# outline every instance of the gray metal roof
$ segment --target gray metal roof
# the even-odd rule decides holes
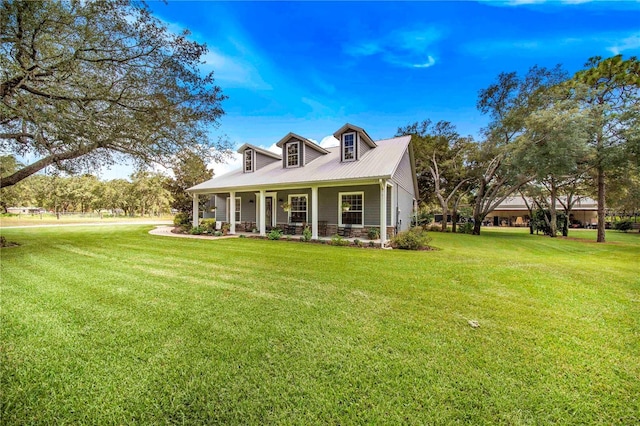
[[[340,147],[327,148],[328,154],[319,157],[302,167],[294,168],[283,168],[281,162],[275,162],[265,166],[251,173],[244,173],[242,168],[230,172],[197,185],[186,190],[193,193],[224,192],[231,190],[245,190],[272,187],[276,186],[281,187],[288,185],[295,186],[302,184],[308,184],[353,182],[383,178],[390,178],[394,173],[407,149],[411,139],[409,135],[375,142],[377,146],[364,153],[358,161],[340,162]]]

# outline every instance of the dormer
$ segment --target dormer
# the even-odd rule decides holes
[[[244,173],[251,173],[263,167],[276,161],[280,161],[281,157],[274,153],[249,144],[244,144],[238,149],[238,153],[242,154],[242,165]]]
[[[291,132],[275,144],[282,149],[282,162],[283,168],[295,168],[302,167],[322,155],[328,154],[328,151],[311,141],[294,133]]]
[[[377,146],[364,129],[347,123],[332,135],[340,141],[340,154],[341,162],[350,162],[359,160],[364,153]]]

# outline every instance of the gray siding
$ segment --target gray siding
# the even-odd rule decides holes
[[[364,226],[379,226],[380,222],[380,192],[379,185],[367,185],[365,186],[352,186],[325,188],[319,188],[319,192],[318,196],[319,200],[318,219],[332,225],[338,224],[338,193],[343,192],[351,192],[364,191]]]
[[[229,195],[220,194],[215,196],[216,200],[215,202],[217,207],[216,212],[216,220],[219,221],[226,221],[226,199]]]
[[[305,146],[305,164],[307,164],[319,157],[323,155],[323,154],[319,152],[314,149],[310,148],[307,146]]]
[[[256,170],[258,170],[265,166],[274,163],[272,162],[277,162],[278,160],[267,156],[260,153],[254,150],[254,154],[256,157],[255,164]]]
[[[414,193],[414,188],[412,172],[411,167],[409,153],[407,149],[404,154],[393,176],[392,175],[392,180],[406,191],[410,193]]]
[[[358,160],[367,152],[372,149],[367,143],[362,140],[359,133],[357,133],[358,139],[358,149],[357,158]]]
[[[406,230],[410,228],[413,215],[414,197],[412,193],[408,192],[402,188],[398,188],[397,199],[397,208],[399,211],[397,218],[399,224],[398,231],[402,231]]]
[[[311,189],[298,189],[296,190],[282,190],[277,192],[277,195],[274,201],[276,204],[276,220],[278,224],[284,223],[288,223],[288,212],[285,212],[281,207],[282,203],[288,202],[289,195],[294,194],[307,194],[307,199],[308,223],[312,223],[311,193]],[[277,201],[281,199],[283,201]]]
[[[240,221],[242,222],[246,221],[255,222],[256,220],[256,212],[255,193],[250,192],[248,193],[237,193],[235,197],[241,197],[241,216]],[[253,203],[250,201],[253,200]]]

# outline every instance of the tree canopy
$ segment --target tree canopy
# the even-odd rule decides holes
[[[122,153],[141,163],[168,163],[177,152],[187,149],[206,156],[212,148],[227,149],[225,141],[211,139],[209,134],[223,112],[221,104],[225,97],[219,87],[214,84],[213,73],[202,75],[199,69],[200,59],[206,51],[206,46],[187,39],[187,33],[173,34],[140,3],[127,0],[100,2],[43,2],[6,0],[0,6],[0,151],[37,159],[2,178],[1,187],[10,186],[48,166],[71,172],[85,171],[116,162]]]

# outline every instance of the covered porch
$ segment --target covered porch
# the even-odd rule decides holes
[[[337,234],[349,238],[369,241],[368,234],[372,228],[385,231],[380,233],[380,243],[385,244],[387,240],[395,234],[398,210],[395,203],[394,184],[384,179],[339,186],[316,186],[253,188],[233,188],[193,194],[193,223],[196,227],[201,218],[215,218],[217,222],[225,222],[229,224],[229,233],[266,236],[271,229],[278,228],[286,235],[301,235],[305,228],[309,227],[313,240],[330,237]],[[206,199],[206,203],[201,203],[202,198]]]

